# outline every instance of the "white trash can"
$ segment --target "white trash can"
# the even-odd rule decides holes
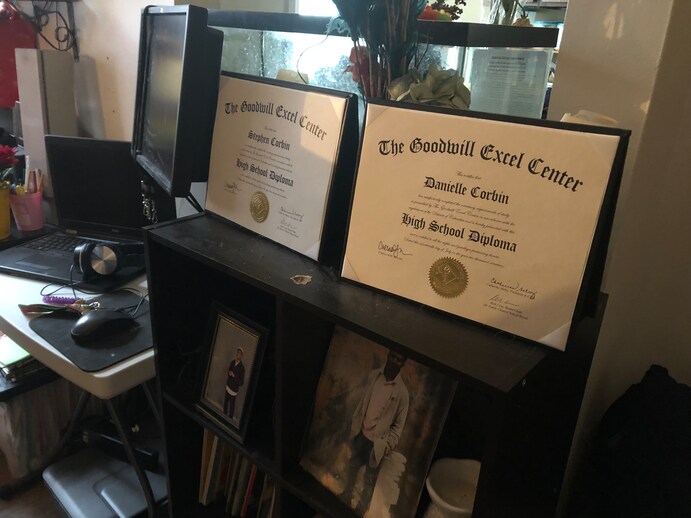
[[[471,518],[481,464],[478,460],[465,459],[441,458],[433,463],[426,481],[426,486],[431,499],[431,502],[425,513],[424,518]]]

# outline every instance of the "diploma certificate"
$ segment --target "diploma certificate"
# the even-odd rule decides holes
[[[218,102],[211,153],[206,205],[208,210],[305,255],[318,261],[327,204],[343,127],[347,98],[340,96],[226,75],[221,75]]]
[[[620,140],[618,135],[584,132],[517,122],[512,122],[369,103],[351,213],[342,276],[349,279],[563,350],[566,344],[601,208]]]

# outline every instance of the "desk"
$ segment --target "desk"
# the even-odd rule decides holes
[[[103,400],[124,443],[126,453],[144,490],[149,516],[154,515],[154,502],[151,487],[147,478],[136,459],[128,438],[128,433],[122,426],[120,418],[111,400],[117,396],[137,386],[143,387],[159,424],[161,420],[145,383],[155,377],[155,367],[153,347],[101,371],[93,372],[83,371],[45,340],[31,329],[29,325],[30,318],[20,311],[18,304],[42,303],[40,292],[46,282],[0,274],[0,329],[7,335],[42,363],[65,379],[82,389],[82,395],[67,430],[53,453],[49,455],[48,462],[61,450],[73,432],[91,395]],[[141,276],[126,286],[144,291],[147,290],[145,277]]]
[[[101,371],[95,372],[86,372],[80,369],[45,340],[31,329],[29,325],[30,318],[20,311],[18,304],[42,303],[40,291],[46,282],[0,274],[0,329],[13,340],[42,363],[62,377],[100,399],[110,399],[153,378],[155,374],[155,365],[153,348],[149,349]],[[146,291],[146,280],[144,275],[126,286]]]

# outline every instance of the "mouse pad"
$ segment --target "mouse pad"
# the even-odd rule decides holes
[[[105,369],[129,357],[137,354],[153,346],[148,300],[144,300],[137,314],[136,321],[138,325],[132,329],[118,332],[111,336],[105,337],[88,344],[80,344],[74,341],[70,332],[79,315],[71,312],[57,312],[53,314],[37,316],[28,323],[32,329],[82,370],[92,372]],[[103,307],[110,308],[120,308],[137,305],[141,299],[139,295],[125,291],[118,291],[99,296],[89,300],[100,302]]]

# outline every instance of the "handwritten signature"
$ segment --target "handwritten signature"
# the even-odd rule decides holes
[[[386,252],[395,258],[399,258],[401,256],[408,256],[413,254],[406,253],[400,245],[396,244],[387,244],[381,241],[380,241],[378,245],[378,250],[382,252]]]
[[[513,306],[517,307],[520,305],[515,303],[510,300],[505,298],[498,295],[495,295],[490,298],[490,302],[491,301],[498,304],[502,304],[508,306]]]
[[[281,206],[279,212],[282,214],[302,222],[303,218],[304,218],[304,214],[299,212],[294,209],[284,208],[286,207]]]
[[[517,281],[504,281],[493,278],[490,280],[490,284],[494,286],[508,291],[513,294],[518,295],[531,300],[535,299],[537,295],[537,291],[528,288],[523,286]]]
[[[297,230],[297,227],[290,222],[284,218],[282,218],[281,222],[281,226],[288,230],[295,231]]]

